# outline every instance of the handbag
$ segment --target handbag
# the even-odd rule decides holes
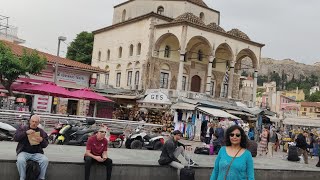
[[[224,180],[228,179],[227,178],[228,173],[233,162],[236,157],[242,148],[241,147],[233,158],[229,165],[225,175]]]

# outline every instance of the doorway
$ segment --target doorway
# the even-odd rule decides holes
[[[201,88],[201,78],[197,75],[196,75],[192,77],[191,82],[191,91],[196,92],[200,92]]]

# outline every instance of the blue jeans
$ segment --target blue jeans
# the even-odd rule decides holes
[[[45,179],[46,170],[49,162],[47,157],[44,154],[38,153],[33,154],[24,152],[20,152],[17,157],[17,168],[19,173],[20,179],[21,180],[25,180],[26,174],[26,161],[30,160],[38,162],[41,170],[41,172],[39,176],[39,179]]]

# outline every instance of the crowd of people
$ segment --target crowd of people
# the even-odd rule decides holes
[[[219,124],[216,126],[210,123],[203,130],[201,134],[203,141],[208,144],[214,140],[222,146],[216,159],[214,168],[210,180],[234,179],[242,179],[245,177],[250,180],[254,178],[254,170],[253,165],[252,152],[248,150],[248,142],[252,140],[252,130],[246,131],[240,126],[235,124],[227,128],[223,127]],[[28,125],[19,127],[14,138],[18,143],[16,151],[17,153],[17,168],[20,176],[20,180],[25,180],[28,175],[26,174],[27,162],[31,160],[39,164],[40,171],[37,179],[44,180],[49,161],[42,150],[48,146],[48,137],[44,130],[39,128],[40,120],[40,116],[34,115],[30,118]],[[112,171],[112,161],[108,156],[107,149],[108,143],[105,137],[107,129],[102,126],[96,134],[88,139],[84,156],[85,168],[85,179],[89,180],[91,167],[92,163],[98,163],[106,166],[107,175],[106,179],[110,180]],[[185,166],[177,159],[181,154],[191,167],[198,164],[185,153],[185,146],[179,142],[183,134],[178,129],[172,133],[172,137],[166,141],[162,149],[162,152],[158,161],[160,165],[170,165],[178,170],[178,178],[180,175],[180,171]],[[286,132],[278,130],[271,125],[263,128],[259,138],[259,144],[258,151],[260,156],[273,156],[275,151],[279,150],[282,143],[282,137],[286,135]],[[320,144],[320,138],[313,133],[304,130],[289,134],[293,139],[293,146],[297,147],[299,156],[303,156],[304,163],[308,165],[308,155],[312,157],[316,149],[314,148],[317,143]],[[320,158],[316,166],[320,168]],[[319,147],[318,152],[320,156]]]

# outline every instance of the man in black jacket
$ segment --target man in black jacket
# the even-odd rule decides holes
[[[159,164],[162,165],[169,165],[175,168],[177,168],[178,172],[178,177],[180,174],[180,170],[185,167],[184,166],[177,158],[180,156],[180,153],[186,160],[188,163],[190,160],[190,166],[193,166],[198,165],[193,161],[191,160],[189,156],[185,153],[184,146],[182,143],[178,142],[181,138],[182,137],[182,133],[178,130],[175,130],[173,133],[173,137],[166,141],[163,147],[162,152],[158,161]]]
[[[26,161],[30,160],[38,162],[41,170],[39,177],[40,180],[44,180],[46,171],[48,164],[48,158],[44,154],[43,148],[46,148],[48,145],[48,137],[45,131],[37,127],[40,123],[40,116],[34,115],[30,118],[28,126],[22,126],[19,128],[17,130],[14,138],[18,143],[16,151],[17,153],[17,166],[20,176],[20,180],[25,180],[26,176]]]
[[[301,133],[297,136],[296,143],[296,147],[300,148],[299,149],[298,151],[299,157],[302,153],[304,159],[304,163],[307,164],[308,164],[308,158],[307,147],[308,145],[306,141],[306,137],[308,136],[308,132],[304,131],[303,134]]]

